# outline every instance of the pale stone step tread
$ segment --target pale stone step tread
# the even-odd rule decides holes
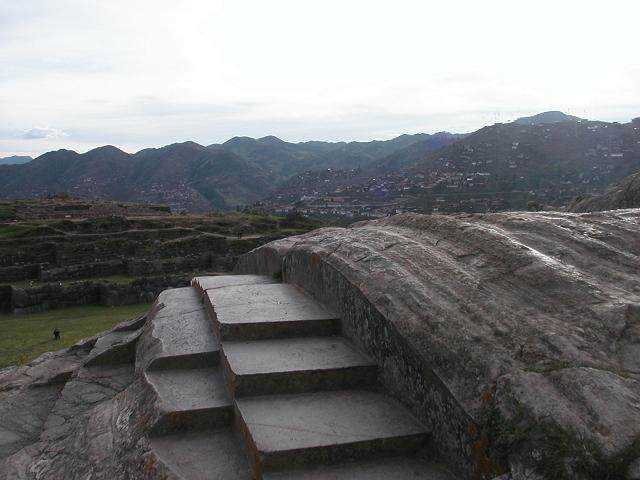
[[[334,465],[324,465],[284,472],[272,472],[263,474],[263,480],[455,480],[456,477],[451,474],[443,467],[439,465],[421,461],[412,457],[394,457]]]
[[[158,393],[163,410],[173,412],[227,407],[231,407],[231,401],[221,373],[219,368],[202,368],[200,369],[179,369],[154,371],[146,373],[148,379]]]
[[[223,429],[181,434],[176,434],[150,439],[152,450],[159,460],[176,475],[183,480],[249,480],[253,477],[246,457],[230,429]]]
[[[208,301],[215,311],[217,319],[221,324],[248,323],[268,323],[311,320],[327,320],[337,318],[336,314],[330,311],[292,285],[282,284],[266,284],[264,285],[248,285],[216,289],[206,291]]]
[[[327,337],[311,337],[276,339],[243,342],[237,341],[224,341],[224,354],[233,373],[237,375],[245,375],[284,372],[308,371],[365,366],[374,366],[373,362],[354,348],[344,337],[336,336]]]
[[[361,390],[346,390],[340,391],[290,395],[261,396],[236,399],[238,409],[258,452],[280,452],[326,446],[347,444],[375,440],[416,436],[426,433],[424,429],[399,402],[384,394]]]
[[[278,283],[273,278],[265,276],[255,275],[225,275],[223,276],[213,276],[195,277],[192,282],[195,287],[203,291],[233,286],[257,284],[267,284]]]
[[[178,313],[192,310],[200,306],[201,302],[197,291],[192,287],[183,287],[164,290],[158,296],[156,303],[164,305],[164,313],[174,312]]]
[[[159,339],[161,343],[161,352],[156,356],[161,357],[184,356],[210,353],[219,351],[219,342],[212,329],[204,308],[194,288],[187,287],[185,288],[166,290],[159,295],[158,304],[165,305],[154,313],[152,320],[153,324],[153,336]]]

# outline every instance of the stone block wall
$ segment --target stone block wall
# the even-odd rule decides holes
[[[92,282],[79,282],[66,285],[54,284],[48,284],[36,287],[24,288],[12,288],[11,311],[16,314],[26,314],[53,309],[74,306],[99,303],[99,284]]]
[[[160,292],[168,288],[175,288],[189,286],[191,275],[181,274],[154,277],[142,277],[129,283],[119,285],[105,282],[85,281],[80,281],[69,284],[48,284],[41,286],[28,288],[0,287],[0,311],[16,314],[26,314],[67,307],[94,304],[114,306],[143,303],[151,303]]]
[[[159,294],[164,290],[170,288],[176,288],[189,286],[191,279],[191,275],[180,274],[176,275],[168,275],[157,277],[143,277],[128,284],[121,285],[107,284],[102,284],[100,288],[99,299],[99,303],[103,305],[115,306],[142,303],[152,303]]]
[[[41,264],[28,264],[24,265],[19,265],[0,267],[0,283],[20,281],[39,278],[41,270]]]
[[[112,260],[114,261],[97,262],[86,264],[77,264],[60,267],[51,268],[41,271],[39,277],[40,281],[44,282],[48,282],[64,280],[73,280],[87,278],[96,278],[122,274],[127,273],[126,263],[120,260]]]

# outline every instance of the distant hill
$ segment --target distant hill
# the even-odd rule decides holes
[[[565,114],[559,111],[549,111],[527,117],[522,117],[512,122],[519,125],[539,125],[566,122],[573,122],[584,121],[581,118]]]
[[[446,132],[441,132],[431,135],[424,135],[420,141],[412,143],[382,158],[371,165],[369,170],[372,172],[391,172],[396,170],[400,170],[422,159],[429,153],[449,145],[465,137],[465,135],[459,134],[453,134]]]
[[[629,208],[640,208],[640,171],[625,178],[620,182],[607,189],[605,193],[601,195],[583,197],[578,199],[570,206],[569,210],[575,212],[587,212],[611,210]]]
[[[8,157],[0,158],[0,165],[4,165],[23,164],[31,161],[33,158],[29,156],[10,156]]]
[[[492,211],[498,209],[523,208],[531,201],[538,205],[562,206],[581,195],[596,194],[640,169],[640,119],[627,124],[586,121],[557,112],[547,112],[506,124],[496,124],[465,135],[447,133],[404,135],[385,141],[357,142],[287,142],[273,136],[259,138],[235,137],[222,144],[203,146],[190,141],[128,154],[112,146],[104,146],[82,154],[67,150],[49,152],[28,163],[0,166],[0,198],[31,198],[63,192],[79,197],[169,204],[175,210],[206,211],[213,208],[225,210],[262,200],[279,208],[295,204],[304,197],[320,205],[353,203],[361,205],[398,202],[421,211]]]
[[[629,175],[640,168],[640,129],[635,129],[633,123],[625,124],[583,121],[555,123],[542,125],[501,124],[485,127],[441,149],[428,154],[408,168],[409,175],[421,174],[437,183],[434,192],[452,193],[465,192],[491,193],[516,191],[529,192],[541,203],[552,205],[566,205],[573,197],[586,192],[599,192],[611,184]]]
[[[159,149],[147,149],[132,155],[111,146],[101,147],[82,154],[67,150],[61,150],[44,154],[28,164],[0,166],[0,198],[33,198],[65,191],[76,197],[110,199],[141,202],[166,203],[176,209],[203,211],[213,208],[228,209],[238,204],[257,200],[270,185],[269,177],[257,166],[226,150],[208,148],[191,142],[166,146]]]
[[[32,198],[65,191],[77,197],[109,199],[139,202],[166,203],[177,209],[204,211],[214,208],[226,210],[240,204],[250,204],[269,194],[275,186],[299,172],[339,167],[349,169],[367,165],[389,154],[418,142],[430,140],[430,134],[405,135],[386,141],[358,142],[316,142],[289,143],[272,136],[255,139],[247,137],[235,137],[223,144],[215,144],[207,147],[191,142],[144,150],[132,155],[111,146],[100,147],[83,154],[68,150],[49,152],[24,165],[6,165],[0,167],[0,198]]]
[[[430,142],[432,137],[437,137],[436,143],[440,141],[441,133],[434,136],[426,134],[416,134],[414,135],[402,135],[391,140],[381,141],[376,140],[368,142],[332,142],[312,141],[297,143],[286,142],[272,136],[255,139],[248,137],[235,137],[221,145],[213,145],[209,148],[218,148],[223,147],[261,167],[274,176],[277,180],[281,181],[301,172],[309,170],[320,170],[328,168],[350,169],[367,167],[378,160],[419,142]]]

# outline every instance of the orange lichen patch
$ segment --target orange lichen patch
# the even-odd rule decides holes
[[[482,394],[481,399],[483,404],[486,404],[492,401],[495,390],[495,386],[491,385],[493,386],[490,387]]]
[[[493,463],[486,453],[488,442],[487,438],[483,435],[480,439],[473,443],[472,451],[474,470],[474,477],[478,480],[483,480],[489,478],[489,475],[494,473]]]
[[[157,461],[154,455],[153,454],[149,454],[144,466],[143,471],[146,477],[149,478],[156,472],[157,466]]]
[[[320,255],[313,253],[310,257],[310,265],[313,269],[314,268],[319,264],[321,259]]]
[[[183,420],[178,412],[171,412],[166,415],[166,417],[168,426],[173,429],[182,426]]]
[[[474,423],[470,423],[468,426],[468,435],[471,437],[475,437],[478,431],[477,427]]]

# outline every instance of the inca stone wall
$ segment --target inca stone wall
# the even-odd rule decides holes
[[[141,277],[125,284],[116,284],[104,282],[86,281],[80,281],[67,284],[51,283],[40,286],[25,288],[6,287],[0,291],[0,306],[4,306],[4,312],[16,314],[26,314],[67,307],[92,304],[115,306],[142,303],[151,303],[159,293],[168,288],[174,288],[188,286],[192,276],[185,274],[168,274],[160,276]]]

